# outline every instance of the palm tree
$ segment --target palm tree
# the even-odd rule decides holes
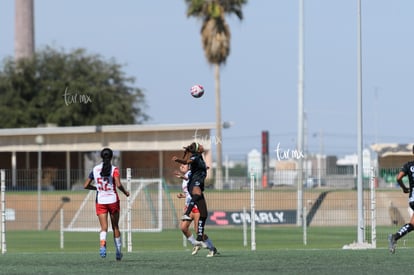
[[[235,14],[241,21],[243,18],[242,9],[242,5],[246,4],[248,0],[185,0],[187,7],[187,16],[202,19],[201,35],[204,52],[207,59],[210,64],[214,65],[215,71],[215,95],[216,129],[216,138],[217,142],[216,153],[217,153],[216,160],[217,165],[215,178],[216,182],[215,186],[218,190],[223,188],[222,175],[222,131],[221,108],[220,83],[220,65],[225,64],[226,60],[230,53],[230,29],[225,19],[226,14],[230,15]]]
[[[15,60],[18,60],[22,58],[30,58],[33,56],[35,47],[34,36],[34,0],[15,0]]]

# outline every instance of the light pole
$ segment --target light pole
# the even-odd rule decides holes
[[[319,142],[320,142],[319,146],[320,146],[319,150],[319,154],[317,154],[317,171],[318,187],[320,188],[322,184],[321,180],[322,176],[322,170],[321,172],[322,167],[322,163],[323,149],[324,148],[323,143],[323,133],[321,129],[320,132],[313,135],[315,137],[319,137]],[[326,174],[325,172],[324,175]]]
[[[226,156],[225,167],[225,178],[224,183],[228,183],[228,179],[229,177],[228,172],[229,174],[228,167],[229,163],[228,158],[228,156]],[[234,123],[231,121],[227,121],[223,122],[222,125],[221,125],[223,129],[227,129],[233,126]],[[223,188],[223,182],[220,183],[222,184],[218,186],[220,190],[221,189]],[[218,142],[220,143],[221,141],[219,138]],[[219,179],[216,179],[216,183],[217,181]],[[216,175],[218,175],[217,172]],[[216,160],[218,161],[218,159]],[[218,162],[216,163],[218,164]]]
[[[363,209],[364,205],[363,198],[363,149],[362,151],[363,137],[362,135],[363,131],[363,124],[362,101],[362,35],[361,0],[358,0],[357,13],[357,83],[357,139],[358,160],[357,175],[357,193],[358,215],[358,223],[357,234],[358,244],[362,244],[365,240],[364,239],[364,216]]]
[[[298,64],[298,127],[297,148],[299,152],[304,152],[304,0],[299,0],[299,34],[298,41],[299,39]],[[298,161],[298,165],[297,170],[298,174],[297,189],[297,224],[298,226],[302,225],[303,211],[303,160],[301,157]]]
[[[41,230],[42,226],[42,222],[41,221],[42,217],[41,212],[41,193],[42,167],[42,151],[41,153],[42,148],[41,148],[44,142],[44,139],[42,135],[38,135],[35,139],[36,144],[38,144],[38,162],[37,177],[37,181],[38,201],[38,230]]]

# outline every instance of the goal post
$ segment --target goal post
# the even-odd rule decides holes
[[[5,224],[6,226],[6,215],[5,196],[5,192],[6,188],[5,181],[5,171],[3,168],[0,172],[1,188],[1,219],[0,234],[0,238],[1,242],[0,243],[1,249],[1,253],[4,254],[6,253],[6,229]]]
[[[370,172],[370,193],[371,209],[370,207],[371,213],[371,244],[372,248],[376,248],[376,238],[377,240],[376,231],[376,194],[375,190],[377,186],[376,187],[376,182],[377,180],[375,174],[375,170],[372,166]]]
[[[127,199],[127,211],[121,214],[121,220],[126,214],[127,228],[127,251],[131,252],[133,247],[132,242],[132,232],[161,232],[163,227],[163,192],[162,179],[159,178],[155,179],[131,179],[131,169],[127,168],[127,189],[130,190],[130,195]],[[139,210],[143,208],[138,206],[144,197],[148,208],[145,212]]]
[[[355,242],[348,245],[344,245],[342,249],[361,249],[376,248],[376,238],[377,240],[376,231],[376,223],[377,217],[376,213],[377,209],[376,202],[376,187],[377,189],[376,183],[377,179],[376,178],[375,167],[370,167],[370,179],[369,192],[370,192],[369,196],[370,204],[368,213],[371,214],[364,218],[364,224],[368,224],[365,221],[367,221],[370,223],[371,233],[370,239],[371,243],[365,241],[362,243],[357,243]],[[363,227],[364,233],[364,240],[365,238],[366,230],[368,227],[368,225]]]
[[[126,184],[126,188],[130,193],[130,197],[121,197],[121,210],[119,222],[121,232],[124,237],[123,244],[127,241],[126,245],[128,253],[132,251],[132,233],[139,232],[161,232],[163,227],[163,182],[161,178],[131,178],[131,168],[126,168],[126,178],[120,180]],[[64,240],[64,232],[99,232],[100,228],[95,212],[95,197],[96,191],[90,190],[79,204],[79,207],[74,214],[71,215],[70,221],[66,227],[64,224],[65,219],[62,215],[69,216],[61,210],[61,248],[63,248]],[[108,231],[112,231],[111,226]]]

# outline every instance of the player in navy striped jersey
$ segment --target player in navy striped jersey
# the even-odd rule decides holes
[[[414,210],[414,161],[411,161],[404,164],[399,173],[396,179],[399,185],[402,189],[404,193],[409,193],[409,198],[408,200],[410,209]],[[396,243],[397,245],[397,240],[401,238],[410,232],[414,229],[414,214],[412,214],[411,218],[409,223],[407,223],[400,228],[395,234],[390,234],[388,238],[389,244],[389,249],[391,253],[395,253]],[[408,177],[409,187],[404,184],[402,179],[406,176]],[[414,145],[413,147],[413,155],[414,153]]]
[[[186,237],[189,242],[193,245],[192,255],[196,255],[201,248],[202,247],[208,248],[210,250],[206,257],[213,257],[219,254],[217,250],[214,246],[210,238],[205,234],[203,236],[203,243],[197,242],[196,241],[189,228],[193,220],[196,232],[197,231],[197,227],[200,216],[200,213],[196,204],[188,216],[192,219],[190,220],[182,220],[180,224],[181,230]],[[191,196],[188,190],[188,184],[191,173],[191,171],[188,164],[180,164],[180,172],[175,172],[176,176],[183,180],[182,183],[182,193],[177,194],[177,198],[185,198],[185,204],[184,211],[186,211],[191,200]]]
[[[207,173],[207,167],[202,155],[204,151],[204,147],[200,144],[196,142],[192,142],[188,147],[184,147],[185,151],[184,154],[183,159],[179,159],[175,155],[172,160],[181,164],[189,164],[191,173],[189,180],[188,186],[188,190],[191,196],[191,200],[185,213],[181,219],[184,220],[192,220],[189,216],[194,206],[196,204],[200,212],[200,218],[198,223],[197,232],[197,241],[202,243],[203,239],[204,229],[208,214],[207,207],[203,192],[204,190],[204,183]],[[188,154],[191,154],[191,157],[187,157]]]

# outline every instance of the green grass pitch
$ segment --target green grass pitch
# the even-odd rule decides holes
[[[301,228],[293,227],[256,228],[256,251],[250,250],[250,230],[248,234],[248,247],[243,246],[242,232],[240,228],[224,229],[208,228],[208,233],[221,253],[217,257],[206,258],[207,250],[201,250],[197,256],[191,256],[191,246],[183,247],[182,236],[178,230],[166,230],[161,233],[133,233],[133,252],[128,252],[123,247],[124,257],[119,263],[115,259],[112,232],[108,232],[108,258],[100,259],[98,251],[98,233],[65,233],[64,249],[60,249],[59,232],[51,231],[30,231],[8,232],[6,236],[7,242],[7,252],[0,256],[0,274],[159,274],[336,274],[401,274],[409,272],[414,246],[412,237],[408,235],[405,241],[398,244],[396,254],[392,255],[388,252],[386,238],[388,232],[394,232],[395,228],[377,228],[378,237],[376,249],[344,250],[343,245],[352,243],[356,237],[356,228],[308,228],[307,246],[303,244],[303,233]]]

